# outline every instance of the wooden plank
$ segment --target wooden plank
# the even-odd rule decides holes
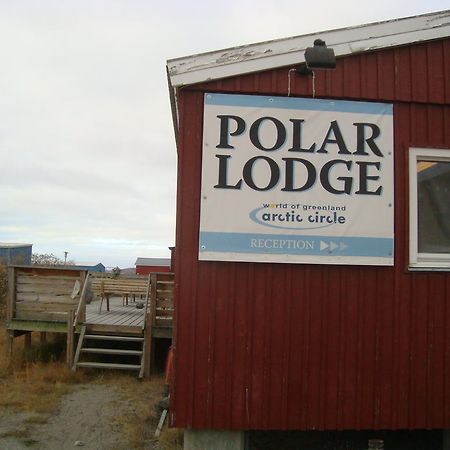
[[[79,299],[71,299],[70,294],[64,293],[66,294],[58,294],[44,293],[35,292],[31,293],[17,293],[16,298],[17,302],[29,302],[50,303],[48,304],[55,303],[64,303],[77,304]]]
[[[156,308],[156,317],[172,317],[173,315],[173,309],[164,309]]]
[[[75,306],[73,304],[61,303],[51,303],[29,302],[17,302],[16,307],[16,311],[29,311],[31,312],[36,311],[59,312],[67,312]]]
[[[76,366],[79,360],[81,349],[83,345],[85,335],[86,331],[86,327],[84,324],[81,329],[81,332],[78,341],[77,347],[74,358],[72,367],[72,371],[76,371]]]
[[[157,290],[160,291],[168,291],[172,292],[174,289],[174,283],[172,282],[158,282],[157,286]]]
[[[120,325],[124,324],[128,324],[135,316],[132,314],[130,315],[120,315],[116,317],[116,319],[115,324]]]
[[[158,287],[166,286],[170,287],[171,285],[172,287],[174,286],[173,275],[172,273],[170,281],[169,279],[165,280],[158,279]]]
[[[160,283],[174,284],[174,273],[172,272],[159,272],[158,273],[154,273],[156,276],[159,284]]]
[[[16,299],[15,298],[15,271],[14,267],[9,267],[8,270],[8,286],[7,309],[7,320],[10,321],[14,317],[15,307],[14,309]]]
[[[79,277],[81,273],[86,272],[86,270],[67,269],[63,267],[37,266],[15,266],[16,269],[19,275],[32,276],[39,276],[52,277],[52,276],[61,278],[70,277]]]
[[[111,355],[120,355],[141,356],[143,351],[137,350],[115,349],[101,348],[89,347],[87,348],[82,348],[81,352],[84,353],[100,354]]]
[[[107,295],[114,296],[119,296],[121,297],[125,295],[132,296],[143,296],[147,293],[146,292],[145,290],[136,290],[128,288],[115,288],[109,287],[111,288],[107,288],[100,290],[95,290],[91,291],[96,295],[99,296],[109,294]]]
[[[19,330],[28,331],[33,331],[65,333],[66,331],[66,327],[65,323],[49,322],[42,321],[24,320],[18,320],[14,319],[7,323],[7,329],[11,331]]]
[[[46,294],[65,295],[70,295],[73,289],[74,283],[68,284],[61,284],[57,285],[51,284],[39,284],[30,283],[26,284],[17,284],[16,289],[16,293],[34,293],[34,292]]]
[[[50,304],[28,303],[17,303],[15,318],[20,320],[59,321],[65,322],[67,319],[67,313],[74,306],[67,304]]]
[[[121,286],[136,287],[138,288],[147,286],[147,279],[137,279],[139,280],[131,279],[104,279],[92,278],[92,286]]]
[[[92,285],[96,287],[102,286],[111,287],[120,287],[139,288],[146,287],[146,283],[145,280],[138,283],[132,282],[119,281],[111,280],[94,280],[96,279],[92,280]]]
[[[164,318],[156,317],[155,320],[154,326],[159,327],[157,326],[168,327],[172,327],[173,325],[173,323],[172,318]]]
[[[111,314],[108,318],[108,323],[112,325],[119,325],[123,324],[124,320],[126,323],[126,317],[120,314]]]
[[[63,284],[68,284],[72,283],[73,284],[76,280],[80,278],[79,273],[75,274],[71,276],[51,276],[31,274],[25,274],[19,270],[17,278],[17,283],[22,285],[25,284],[56,284],[54,285]]]
[[[103,311],[99,314],[97,311],[97,303],[94,302],[87,306],[87,316],[86,323],[92,323],[115,324],[119,321],[124,325],[138,325],[142,327],[144,320],[144,309],[138,309],[132,306],[122,306],[121,298],[113,297],[111,299],[111,307],[109,312]],[[121,320],[123,316],[124,320]]]
[[[171,339],[172,337],[172,327],[153,327],[152,330],[152,337],[155,338],[166,338]]]
[[[142,349],[142,353],[140,363],[140,369],[139,373],[138,378],[141,379],[144,377],[145,367],[145,338],[144,340]]]
[[[101,332],[107,334],[105,333],[116,334],[127,334],[139,336],[142,336],[142,330],[140,327],[124,326],[105,325],[101,324],[86,324],[88,332],[93,333]]]
[[[146,287],[146,280],[139,280],[139,282],[128,281],[118,280],[104,280],[100,281],[95,281],[94,285],[114,286],[112,287],[118,286],[116,287],[126,286],[124,287],[139,288]]]
[[[67,312],[44,312],[38,311],[32,312],[28,311],[24,311],[16,314],[16,319],[21,320],[47,321],[52,322],[66,322],[67,318]]]
[[[161,300],[166,299],[172,299],[172,301],[174,297],[174,293],[175,292],[166,290],[162,291],[159,291],[158,289],[157,297],[158,301],[160,298]]]
[[[142,316],[136,316],[130,321],[129,325],[140,325],[142,326],[144,322],[144,317]]]
[[[164,286],[163,287],[159,286],[157,288],[157,293],[162,296],[165,294],[169,295],[172,294],[173,294],[173,285],[172,287]]]
[[[121,370],[140,370],[141,365],[121,364],[106,363],[88,362],[81,362],[77,363],[77,367],[92,368],[116,369]]]
[[[74,358],[74,325],[73,327],[74,319],[74,311],[72,308],[67,315],[67,329],[66,352],[66,364],[69,369],[72,367]]]
[[[159,438],[161,434],[162,429],[167,415],[168,411],[167,409],[164,409],[162,413],[156,429],[154,434],[155,438]]]
[[[107,340],[111,341],[132,342],[143,342],[143,338],[141,337],[137,337],[133,336],[133,337],[124,336],[104,335],[100,335],[96,334],[94,335],[85,335],[86,340],[87,339],[94,340]]]
[[[157,282],[157,276],[154,272],[150,276],[150,296],[149,300],[150,304],[150,309],[149,313],[145,317],[145,328],[144,337],[145,341],[144,348],[144,359],[143,361],[144,369],[143,373],[145,378],[150,377],[152,365],[153,352],[152,349],[153,345],[152,334],[152,329],[154,322],[154,313],[156,306]]]
[[[16,283],[16,292],[20,292],[24,293],[31,292],[40,292],[44,293],[48,292],[65,293],[72,293],[75,283],[80,281],[76,279],[68,283],[58,283],[54,282],[40,283]]]
[[[85,311],[85,301],[87,289],[89,282],[89,274],[84,278],[83,282],[83,286],[79,301],[77,307],[74,320],[74,325],[75,327],[80,320],[81,320],[84,315]]]
[[[162,299],[158,299],[157,302],[157,308],[174,308],[174,302],[171,300]]]

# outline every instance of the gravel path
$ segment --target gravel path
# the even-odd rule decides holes
[[[120,397],[113,387],[87,384],[77,386],[74,392],[63,397],[57,411],[47,419],[45,423],[36,423],[36,415],[3,413],[0,417],[0,449],[11,450],[61,450],[78,448],[88,450],[115,450],[130,449],[130,445],[123,440],[118,422],[114,418],[133,412],[133,405],[128,401]],[[23,437],[20,430],[24,430]]]

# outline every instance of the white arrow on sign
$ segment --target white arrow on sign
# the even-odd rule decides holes
[[[320,251],[326,250],[329,249],[331,253],[332,252],[337,249],[341,250],[340,251],[344,250],[349,247],[345,243],[341,242],[338,244],[334,243],[336,242],[331,241],[328,243],[321,240],[320,243]]]
[[[330,243],[330,250],[333,251],[337,248],[340,247],[332,241]]]

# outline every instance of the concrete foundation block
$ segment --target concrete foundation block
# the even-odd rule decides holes
[[[244,450],[245,446],[245,431],[215,430],[188,430],[190,429],[184,431],[184,450]]]
[[[443,430],[443,450],[450,450],[450,430]]]

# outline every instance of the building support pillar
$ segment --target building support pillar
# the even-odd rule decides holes
[[[12,332],[8,331],[6,331],[7,337],[7,352],[10,359],[12,358],[13,352],[13,346],[14,336]]]
[[[245,446],[245,431],[217,430],[207,430],[203,429],[199,430],[187,429],[184,433],[184,450],[244,450]]]
[[[442,445],[443,450],[450,450],[450,429],[446,429],[448,430],[443,430],[443,447]]]
[[[32,342],[31,338],[32,332],[29,332],[24,335],[24,349],[25,351],[29,351],[31,347],[31,342]]]

